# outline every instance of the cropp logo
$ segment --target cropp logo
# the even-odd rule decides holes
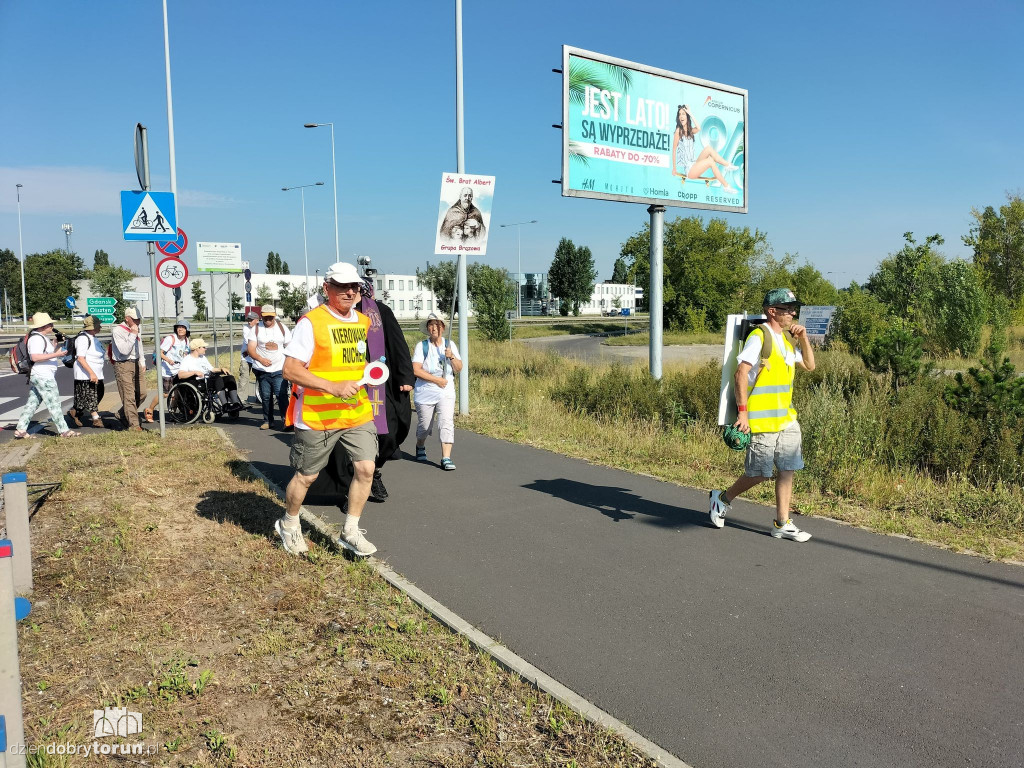
[[[709,95],[706,99],[704,103],[705,105],[706,106],[712,103],[712,97]]]

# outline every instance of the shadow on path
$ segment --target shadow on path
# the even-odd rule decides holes
[[[642,521],[665,527],[676,527],[682,525],[699,525],[705,528],[708,524],[706,513],[688,508],[675,506],[647,500],[625,488],[593,485],[564,478],[550,480],[536,480],[521,487],[550,495],[578,505],[594,509],[615,522],[633,519],[639,514],[653,519]]]

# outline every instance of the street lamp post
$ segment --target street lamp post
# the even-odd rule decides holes
[[[283,187],[282,191],[290,191],[299,188],[302,207],[303,236],[304,242],[304,261],[305,263],[304,272],[306,283],[307,297],[309,293],[308,270],[308,256],[306,230],[306,225],[304,209],[304,188],[315,186],[322,186],[325,182],[316,182],[316,183],[304,185],[299,185],[291,187]]]
[[[517,277],[516,281],[517,289],[517,299],[516,304],[517,314],[517,318],[522,319],[521,306],[521,282],[522,278],[521,265],[521,241],[520,236],[521,226],[524,225],[537,223],[537,219],[523,222],[498,225],[502,228],[515,226],[517,230]]]
[[[27,308],[25,284],[25,260],[23,248],[21,211],[20,198],[20,189],[24,186],[19,183],[16,186],[18,211],[19,247],[21,262],[21,280],[23,311],[22,318],[23,324],[27,324]]]
[[[338,232],[338,210],[337,195],[336,172],[335,146],[334,131],[334,122],[327,123],[310,123],[304,124],[304,127],[311,128],[330,126],[331,130],[332,158],[332,169],[334,192],[334,212],[335,224],[336,246],[336,261],[340,261],[339,235]]]

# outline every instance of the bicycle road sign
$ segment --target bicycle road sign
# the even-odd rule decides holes
[[[122,223],[125,241],[145,241],[160,242],[173,241],[178,238],[174,194],[170,192],[121,191]]]
[[[185,284],[188,278],[188,269],[185,263],[180,259],[175,256],[168,256],[160,261],[157,265],[157,278],[160,283],[166,287],[171,288],[177,288]]]
[[[180,228],[178,228],[176,238],[170,241],[156,244],[157,249],[166,256],[170,256],[181,257],[185,252],[188,246],[188,239],[186,233]]]

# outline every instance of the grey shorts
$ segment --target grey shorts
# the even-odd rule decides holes
[[[364,461],[375,461],[377,453],[377,434],[375,424],[371,421],[366,424],[348,429],[330,430],[295,429],[290,454],[290,466],[302,475],[315,475],[326,466],[335,445],[340,442],[353,462]]]
[[[759,433],[751,434],[751,442],[746,453],[744,474],[749,477],[772,477],[776,468],[781,471],[795,471],[805,468],[802,456],[802,432],[798,422],[794,422],[779,432]]]

